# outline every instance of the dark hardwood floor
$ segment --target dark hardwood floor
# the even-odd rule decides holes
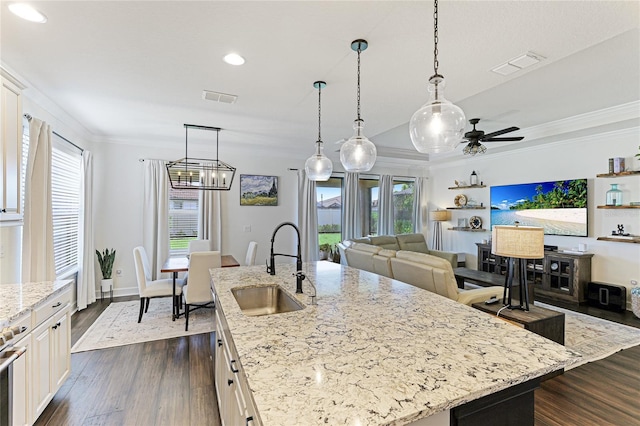
[[[213,375],[214,334],[210,333],[73,354],[71,361],[72,370],[71,375],[38,420],[35,425],[220,425]],[[543,382],[540,389],[535,391],[535,425],[540,426],[640,426],[640,346],[636,346],[599,361],[583,365]],[[72,316],[72,346],[108,305],[105,299]],[[630,315],[613,313],[593,308],[584,308],[582,312],[638,327],[640,320]],[[136,300],[137,297],[119,298],[115,301]]]
[[[220,425],[220,421],[213,378],[214,333],[202,334],[72,354],[71,359],[71,375],[39,418],[35,425],[189,425],[193,426]],[[98,302],[72,316],[72,346],[108,305],[108,301]],[[121,297],[118,301],[127,300]]]

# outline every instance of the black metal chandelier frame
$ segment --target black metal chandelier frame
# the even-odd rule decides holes
[[[169,162],[166,167],[171,186],[175,189],[204,190],[230,190],[237,169],[219,159],[219,134],[222,129],[217,127],[204,126],[200,125],[184,124],[185,130],[185,157],[175,161]],[[212,131],[216,131],[216,159],[188,158],[188,133],[189,129],[194,129]]]

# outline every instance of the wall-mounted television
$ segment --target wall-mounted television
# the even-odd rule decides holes
[[[543,227],[546,235],[580,236],[584,237],[588,236],[587,193],[587,179],[566,180],[497,186],[490,186],[491,222],[491,227],[498,225],[513,225],[517,220],[521,225]]]

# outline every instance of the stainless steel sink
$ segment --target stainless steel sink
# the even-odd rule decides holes
[[[298,301],[290,296],[278,285],[267,285],[269,286],[251,287],[241,287],[232,289],[231,291],[243,313],[248,316],[256,316],[269,315],[300,310],[304,308]]]

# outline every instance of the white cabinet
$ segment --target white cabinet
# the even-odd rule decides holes
[[[57,391],[68,377],[70,373],[70,321],[69,304],[67,303],[64,308],[34,330],[32,334],[32,368],[33,380],[31,381],[34,412],[33,411],[33,421],[42,413]]]
[[[246,379],[241,369],[241,365],[227,326],[220,309],[216,307],[216,328],[215,373],[215,383],[220,415],[223,426],[250,425],[256,425],[260,424],[257,417]]]
[[[31,358],[32,344],[31,346],[32,337],[30,333],[25,333],[21,339],[15,343],[15,348],[26,348],[25,353],[14,362],[13,367],[13,426],[22,426],[31,424],[30,403],[31,403],[29,382],[31,378]],[[25,317],[13,323],[12,326],[23,327],[31,327],[32,315],[26,315]]]
[[[0,221],[18,220],[22,219],[21,204],[21,189],[22,139],[22,96],[21,92],[23,88],[16,79],[12,78],[5,70],[1,69],[0,84]]]

